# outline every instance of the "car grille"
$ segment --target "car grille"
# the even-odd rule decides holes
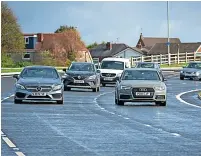
[[[91,86],[87,83],[75,83],[71,82],[67,85],[80,86]]]
[[[50,92],[52,89],[52,87],[50,86],[26,86],[26,89],[31,92]],[[41,87],[41,91],[36,90],[38,89],[36,88]]]
[[[191,74],[191,72],[186,72],[186,74]]]
[[[134,98],[153,98],[154,94],[154,92],[155,92],[153,88],[146,88],[140,87],[142,88],[134,88],[132,89],[132,93]],[[137,95],[136,96],[136,92],[150,92],[150,96],[148,95],[139,95],[141,96]]]
[[[74,79],[77,80],[83,80],[87,77],[83,76],[79,76],[81,77],[77,76],[73,76]]]
[[[48,95],[44,96],[34,96],[30,95],[26,98],[29,99],[51,99]]]
[[[114,73],[102,73],[102,76],[107,77],[115,77],[117,75]]]

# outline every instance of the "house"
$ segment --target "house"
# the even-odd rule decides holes
[[[197,43],[171,43],[170,46],[170,52],[171,54],[184,53],[188,52],[189,53],[193,52],[195,53],[201,51],[201,43],[199,42]],[[168,48],[166,44],[164,43],[157,43],[150,49],[149,54],[150,55],[156,55],[163,54],[161,55],[168,54]]]
[[[143,55],[143,53],[140,49],[136,48],[133,48],[123,43],[114,43],[108,42],[105,44],[100,44],[94,48],[90,49],[90,53],[93,59],[98,59],[100,61],[105,58],[108,57],[116,57],[125,58],[138,57]]]
[[[25,50],[23,54],[13,54],[12,57],[15,62],[25,61],[29,61],[35,63],[40,63],[43,58],[42,56],[42,52],[46,51],[50,51],[54,53],[59,57],[60,53],[66,49],[68,49],[76,52],[77,59],[76,60],[80,62],[84,62],[86,61],[88,62],[92,60],[90,53],[82,41],[78,40],[76,35],[75,32],[66,32],[64,33],[40,33],[24,34],[25,48]]]
[[[142,33],[141,33],[138,41],[136,45],[136,47],[147,53],[149,56],[149,52],[153,47],[154,45],[159,43],[163,44],[167,44],[168,40],[168,38],[164,38],[150,37],[143,37]],[[172,43],[181,43],[180,39],[178,38],[169,38],[169,42]]]

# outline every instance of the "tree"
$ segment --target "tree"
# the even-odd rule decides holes
[[[76,27],[70,26],[70,27],[66,25],[62,25],[64,26],[60,26],[55,32],[55,33],[59,33],[64,32],[70,30],[76,30]]]
[[[18,25],[17,20],[12,11],[5,2],[1,2],[1,33],[1,42],[2,52],[18,52],[22,51],[25,47],[23,34],[21,32],[19,24]]]
[[[93,43],[88,45],[87,48],[87,49],[91,49],[96,47],[97,45],[98,47],[98,43],[96,42]],[[101,44],[106,44],[106,42],[102,41]]]

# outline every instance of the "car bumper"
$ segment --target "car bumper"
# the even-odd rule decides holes
[[[64,85],[65,87],[74,88],[82,88],[89,89],[93,89],[98,87],[97,81],[94,79],[90,80],[83,80],[83,83],[76,83],[72,80],[66,80],[64,81]]]
[[[26,90],[17,89],[15,92],[15,99],[18,100],[27,101],[27,102],[31,101],[48,102],[55,102],[63,99],[63,87],[62,89],[54,91],[48,92],[46,93],[42,92],[40,92],[45,94],[46,95],[35,96],[31,94],[34,92],[30,92]]]
[[[102,85],[103,83],[106,84],[116,84],[116,83],[118,79],[118,77],[101,77],[101,80],[100,78]]]
[[[167,97],[166,96],[166,91],[155,91],[152,96],[143,96],[139,97],[135,96],[134,98],[134,92],[133,94],[131,90],[129,91],[122,91],[120,90],[118,95],[118,99],[121,101],[128,102],[154,102],[158,101],[165,102]]]
[[[201,77],[201,75],[197,75],[193,74],[189,75],[184,74],[180,74],[180,77],[187,78],[196,78],[200,79]]]

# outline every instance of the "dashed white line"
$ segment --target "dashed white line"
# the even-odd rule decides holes
[[[6,143],[9,147],[13,148],[16,147],[8,137],[2,137],[2,138]]]
[[[26,156],[21,152],[14,152],[19,156]]]
[[[131,118],[124,117],[124,119],[129,120]]]
[[[181,96],[187,93],[196,92],[197,91],[201,91],[201,89],[196,89],[198,90],[192,90],[180,93],[181,94],[176,95],[176,97],[179,101],[183,103],[197,108],[201,108],[201,106],[195,105],[187,102],[182,99],[181,100]]]
[[[177,133],[170,133],[173,135],[177,137],[180,137],[181,135]]]
[[[151,125],[145,124],[143,125],[147,127],[153,127]]]

